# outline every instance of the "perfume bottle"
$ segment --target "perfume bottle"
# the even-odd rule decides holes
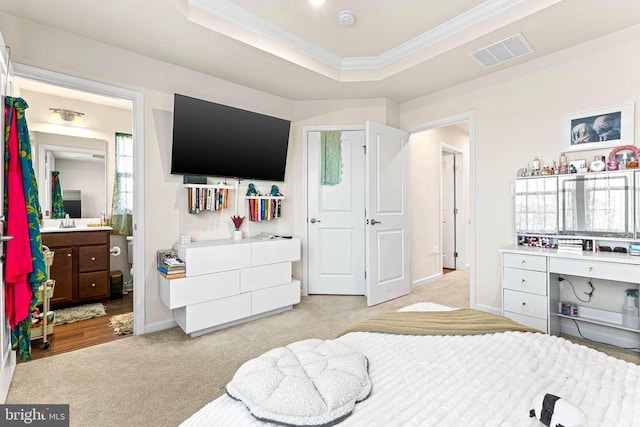
[[[537,156],[533,159],[531,170],[532,168],[532,175],[536,176],[540,174],[540,161]]]
[[[565,153],[561,153],[559,160],[559,164],[558,166],[560,175],[561,174],[566,174],[568,173],[568,169],[567,158]]]

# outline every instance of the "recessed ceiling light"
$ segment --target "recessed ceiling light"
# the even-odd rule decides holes
[[[322,6],[320,5],[324,4],[325,0],[310,0],[311,4],[315,6]]]

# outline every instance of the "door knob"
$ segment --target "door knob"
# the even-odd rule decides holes
[[[312,218],[308,221],[313,224],[314,223],[318,222],[318,223],[322,221],[315,218]]]
[[[371,225],[380,224],[381,224],[381,221],[378,221],[374,219],[371,219],[370,222]]]

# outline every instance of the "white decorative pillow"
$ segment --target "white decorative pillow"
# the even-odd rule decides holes
[[[299,426],[327,426],[339,422],[350,415],[356,403],[365,399],[369,396],[372,386],[368,373],[368,362],[365,356],[345,344],[332,340],[309,339],[271,350],[256,358],[248,361],[240,367],[227,387],[227,392],[232,398],[242,401],[247,407],[253,416],[261,420]]]

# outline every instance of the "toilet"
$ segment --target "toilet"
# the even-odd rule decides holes
[[[133,236],[126,236],[127,244],[127,254],[128,262],[131,266],[130,271],[131,280],[124,282],[124,287],[123,291],[128,292],[133,291],[133,249]]]

